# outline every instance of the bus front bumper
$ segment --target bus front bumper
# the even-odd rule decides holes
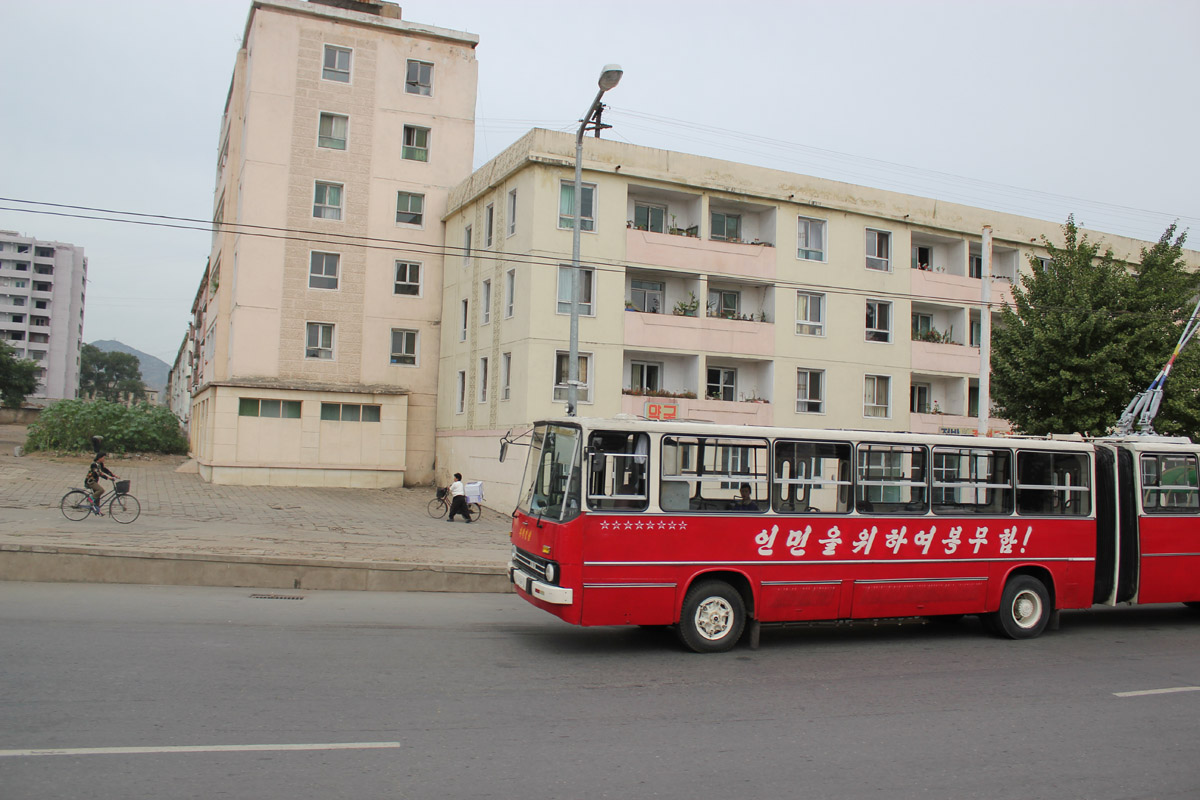
[[[510,581],[517,587],[531,596],[548,603],[558,605],[570,605],[573,601],[573,590],[546,583],[527,573],[511,562],[509,568]]]

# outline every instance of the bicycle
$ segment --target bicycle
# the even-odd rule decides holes
[[[438,488],[436,497],[427,504],[428,515],[436,519],[444,517],[449,511],[451,500],[448,488]],[[468,520],[473,521],[480,517],[482,509],[478,503],[467,503],[467,510]]]
[[[94,499],[91,492],[83,489],[73,488],[65,494],[60,502],[60,508],[65,518],[74,521],[80,521],[93,514],[102,515],[102,509],[107,501],[108,516],[120,524],[130,524],[140,516],[140,502],[128,490],[131,482],[127,480],[117,480],[112,489],[102,495],[98,503]]]

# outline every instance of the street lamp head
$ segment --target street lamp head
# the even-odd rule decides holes
[[[605,91],[611,90],[618,84],[623,74],[621,66],[617,64],[609,64],[604,66],[598,82],[599,88]]]

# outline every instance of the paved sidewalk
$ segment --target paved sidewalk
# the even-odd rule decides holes
[[[486,508],[481,519],[470,525],[429,518],[425,507],[433,495],[429,488],[376,490],[221,486],[205,483],[183,457],[125,458],[110,456],[107,464],[117,474],[132,481],[131,492],[141,502],[142,514],[136,522],[123,526],[104,516],[71,523],[59,512],[59,500],[70,487],[81,487],[89,459],[36,454],[14,457],[11,426],[0,426],[0,479],[0,580],[51,580],[311,588],[458,591],[507,591],[510,515]]]

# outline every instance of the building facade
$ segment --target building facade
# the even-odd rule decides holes
[[[38,363],[38,387],[26,402],[35,405],[43,405],[54,400],[78,397],[80,357],[83,331],[87,262],[82,248],[71,244],[42,241],[9,231],[0,231],[0,338],[15,349],[17,357],[30,359]]]
[[[579,416],[604,417],[625,414],[813,428],[972,433],[978,426],[984,225],[993,229],[990,309],[1011,301],[1011,286],[1032,257],[1044,257],[1042,237],[1060,243],[1060,224],[719,160],[590,138],[585,139],[582,223]],[[497,461],[499,436],[511,429],[520,434],[535,419],[565,414],[571,286],[574,136],[535,129],[454,189],[446,218],[447,248],[471,247],[465,256],[448,256],[444,291],[438,461],[488,484],[488,500],[510,506],[520,470]],[[1123,258],[1136,262],[1145,242],[1091,232]],[[1004,420],[993,420],[989,432],[1007,432]]]
[[[442,279],[442,221],[450,188],[470,172],[473,147],[477,36],[402,21],[398,5],[372,0],[254,0],[234,70],[219,138],[212,250],[196,295],[188,339],[175,366],[191,393],[190,443],[203,478],[222,483],[379,487],[428,482],[433,476]]]

